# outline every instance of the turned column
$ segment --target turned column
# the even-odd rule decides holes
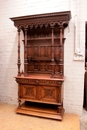
[[[54,26],[51,27],[52,31],[52,56],[51,60],[52,70],[52,77],[54,77],[55,71],[55,66],[54,53]]]
[[[17,31],[18,31],[18,63],[17,61],[18,69],[18,76],[20,76],[21,75],[20,70],[21,63],[20,56],[20,33],[21,29],[19,27]]]
[[[52,31],[52,57],[51,61],[54,62],[54,27],[51,27]]]
[[[59,28],[60,30],[60,44],[59,57],[60,58],[59,61],[60,74],[62,77],[63,75],[63,26],[61,24]]]
[[[24,28],[25,34],[24,40],[25,40],[24,55],[24,75],[27,76],[27,64],[28,66],[27,57],[27,34],[28,28]]]

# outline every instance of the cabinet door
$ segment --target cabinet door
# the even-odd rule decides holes
[[[55,103],[53,102],[58,103],[59,99],[59,91],[58,87],[52,86],[43,86],[39,87],[41,88],[41,99],[39,100],[45,101],[52,102]]]
[[[20,89],[21,87],[21,98],[23,98],[29,100],[34,100],[35,102],[35,100],[44,102],[55,103],[61,103],[61,95],[62,97],[61,92],[61,87],[56,86],[52,86],[38,85],[34,85],[28,84],[30,85],[21,85]]]
[[[32,99],[36,99],[36,86],[32,85],[23,85],[21,86],[22,92],[22,97],[25,98]]]

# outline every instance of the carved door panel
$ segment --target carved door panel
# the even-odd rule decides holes
[[[48,86],[41,86],[41,99],[40,100],[46,101],[53,102],[57,103],[59,99],[58,100],[59,91],[57,87],[51,86],[52,87]]]
[[[30,85],[22,85],[22,97],[32,99],[36,99],[36,86]]]

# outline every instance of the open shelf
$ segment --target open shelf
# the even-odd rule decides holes
[[[43,104],[39,103],[35,103],[27,102],[28,101],[24,102],[21,106],[22,107],[18,107],[16,110],[17,113],[25,114],[30,115],[41,117],[44,116],[42,117],[48,118],[60,120],[62,120],[64,111],[64,109],[62,109],[61,113],[62,114],[58,113],[58,107],[54,105]]]
[[[40,40],[52,40],[52,37],[31,37],[33,38],[29,37],[31,38],[27,38],[27,41],[31,41]],[[60,40],[60,37],[54,37],[54,40]],[[62,38],[64,40],[67,38]],[[24,41],[24,40],[23,39],[23,41]]]

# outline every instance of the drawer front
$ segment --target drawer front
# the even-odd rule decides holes
[[[52,80],[40,79],[28,79],[16,78],[16,82],[22,84],[27,84],[25,85],[29,84],[34,85],[39,85],[52,86],[61,86],[63,82],[64,81],[57,81],[59,80],[54,81],[56,80]]]
[[[30,99],[36,99],[36,86],[30,85],[22,85],[21,88],[22,91],[21,92],[22,95],[20,96],[22,97]]]

